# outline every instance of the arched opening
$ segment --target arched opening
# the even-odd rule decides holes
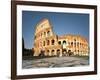
[[[44,32],[44,36],[46,36],[46,32]]]
[[[66,52],[66,49],[63,49],[63,52]]]
[[[73,40],[76,42],[76,39]]]
[[[67,51],[65,50],[67,49],[63,49],[63,54],[61,55],[66,56]]]
[[[71,50],[68,50],[68,56],[71,56],[72,54]]]
[[[79,47],[79,42],[77,42],[77,47]]]
[[[63,49],[67,48],[66,47],[66,41],[64,39],[63,44]]]
[[[49,39],[48,41],[47,39],[47,45],[51,44],[50,43]]]
[[[74,39],[74,47],[76,47],[76,39]]]
[[[77,52],[78,57],[80,54],[78,49]]]
[[[79,49],[78,52],[79,54]]]
[[[44,57],[45,55],[45,50],[41,50],[39,55],[40,57]]]
[[[69,47],[70,46],[70,42],[68,42]]]
[[[59,41],[58,44],[61,45],[61,41]]]
[[[47,50],[47,53],[49,53],[49,50]]]
[[[76,42],[74,42],[74,47],[76,47]]]
[[[56,40],[52,40],[51,42],[53,46],[55,42],[55,41]]]
[[[51,52],[52,56],[54,56],[54,52],[56,51],[52,50]]]
[[[81,42],[80,44],[80,48],[82,46]]]
[[[50,52],[48,49],[47,52],[48,57]]]
[[[50,31],[48,31],[47,34],[47,36],[50,36]]]
[[[45,41],[43,41],[43,46],[45,46]]]
[[[57,51],[57,55],[59,58],[60,54],[60,49],[58,49]]]
[[[71,46],[73,46],[73,42],[71,42]]]
[[[63,44],[66,44],[66,41],[64,39]]]

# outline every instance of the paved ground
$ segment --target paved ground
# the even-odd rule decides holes
[[[33,68],[44,68],[57,67],[67,67],[78,66],[82,66],[89,65],[89,63],[87,62],[89,62],[88,58],[80,57],[52,57],[48,58],[39,59],[27,60],[23,60],[22,66],[24,69]]]

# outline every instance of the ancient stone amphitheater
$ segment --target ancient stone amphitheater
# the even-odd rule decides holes
[[[40,55],[49,56],[69,56],[73,55],[84,56],[88,56],[89,54],[89,48],[88,43],[86,39],[80,35],[76,35],[68,34],[60,36],[54,33],[53,28],[53,27],[48,19],[44,18],[46,19],[43,19],[36,25],[35,30],[34,37],[33,48],[34,52],[34,56],[42,56]]]

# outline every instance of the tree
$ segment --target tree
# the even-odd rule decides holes
[[[24,39],[22,37],[22,56],[25,56],[24,51],[25,50],[24,43]]]

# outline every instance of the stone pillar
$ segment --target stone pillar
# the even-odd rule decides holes
[[[62,49],[60,49],[60,55],[58,56],[62,57]]]
[[[49,50],[49,56],[51,56],[51,50]]]

